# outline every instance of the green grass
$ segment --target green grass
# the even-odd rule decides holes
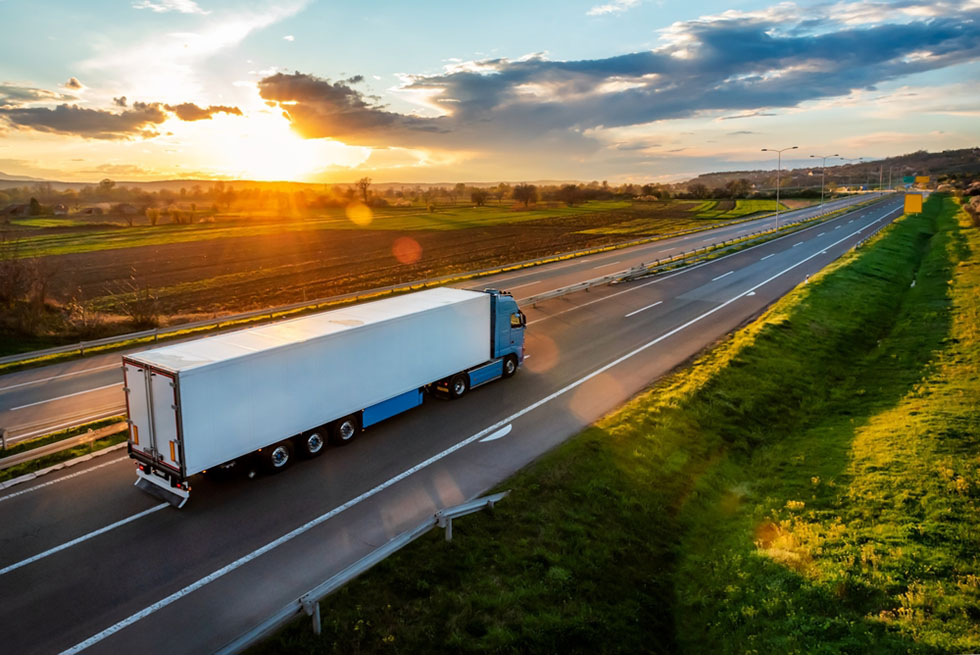
[[[958,228],[954,201],[934,194],[923,216],[909,217],[775,305],[763,317],[593,427],[581,433],[500,486],[513,492],[494,512],[457,520],[452,544],[434,531],[322,602],[323,636],[314,638],[304,617],[252,651],[259,653],[461,653],[650,652],[725,653],[848,652],[853,653],[962,652],[979,650],[980,580],[977,574],[980,482],[980,435],[975,399],[980,398],[980,320],[976,299],[980,290],[980,234]]]
[[[127,440],[128,432],[122,432],[104,438],[22,463],[0,471],[0,481],[10,480],[66,461],[99,451]]]
[[[90,422],[28,440],[21,441],[0,452],[0,457],[5,457],[13,455],[83,434],[90,430],[94,430],[114,424],[124,420],[124,416],[114,416]]]
[[[703,219],[725,220],[734,219],[761,212],[774,212],[776,208],[776,201],[765,199],[736,199],[734,208],[728,209],[717,209],[718,201],[712,201],[712,205],[701,208],[696,213],[697,217]],[[789,210],[785,204],[779,203],[780,210]]]
[[[155,226],[140,226],[20,236],[17,242],[16,257],[30,257],[56,255],[226,238],[274,235],[287,231],[308,231],[345,229],[373,229],[402,231],[425,230],[451,230],[519,222],[554,217],[580,215],[628,208],[631,203],[620,201],[595,201],[572,207],[556,207],[515,211],[508,207],[441,207],[433,214],[418,208],[386,208],[373,211],[370,222],[360,225],[350,222],[343,209],[331,210],[292,220],[288,219],[261,217],[220,218],[217,222],[182,225],[166,223]]]

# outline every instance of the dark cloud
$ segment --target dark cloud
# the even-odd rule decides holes
[[[353,86],[359,76],[336,82],[301,73],[273,75],[260,81],[259,88],[264,100],[277,102],[299,133],[311,138],[328,137],[362,145],[470,148],[499,148],[562,137],[581,146],[591,141],[590,131],[693,116],[701,112],[737,112],[726,119],[773,115],[772,109],[795,107],[807,101],[836,97],[910,75],[980,59],[980,9],[947,6],[939,17],[896,23],[884,22],[895,13],[883,6],[867,5],[882,16],[865,20],[859,28],[833,17],[838,10],[829,5],[801,10],[781,5],[768,11],[745,14],[732,13],[673,25],[666,34],[667,44],[655,50],[593,60],[552,61],[538,55],[519,60],[497,59],[473,62],[439,75],[411,77],[402,90],[426,94],[444,116],[433,119],[395,112],[370,100]]]
[[[75,77],[70,77],[68,81],[63,85],[67,88],[75,90],[79,90],[83,88],[83,84]]]
[[[213,106],[202,108],[192,103],[169,105],[157,103],[134,102],[128,109],[125,97],[114,98],[114,105],[126,108],[120,112],[87,108],[65,103],[52,107],[0,106],[0,118],[14,128],[97,139],[115,139],[148,138],[159,136],[156,126],[166,121],[172,114],[185,121],[208,119],[215,113],[243,114],[237,107]]]
[[[42,102],[74,100],[74,96],[42,89],[2,83],[0,83],[0,108],[8,108],[38,102]]]
[[[168,115],[158,104],[134,103],[133,108],[119,113],[80,107],[76,105],[62,104],[53,108],[43,107],[20,107],[8,109],[0,109],[0,115],[14,127],[52,133],[100,139],[122,139],[137,136],[147,137],[157,135],[154,126],[165,121]]]
[[[405,141],[405,137],[417,132],[445,132],[439,125],[439,119],[427,119],[388,111],[385,107],[369,102],[367,97],[350,86],[360,80],[360,75],[337,82],[297,72],[292,74],[279,73],[262,79],[258,85],[261,97],[269,102],[278,103],[298,131],[308,138],[330,137],[353,143],[380,145],[379,137],[384,134],[391,145]],[[425,139],[414,137],[406,140],[417,142]]]
[[[206,108],[202,108],[195,104],[187,102],[177,105],[165,105],[165,109],[174,113],[181,121],[195,121],[209,119],[216,113],[223,113],[241,116],[242,112],[239,108],[228,106],[217,106],[213,105]]]

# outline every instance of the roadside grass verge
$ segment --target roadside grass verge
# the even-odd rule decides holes
[[[50,467],[63,462],[97,452],[127,440],[129,432],[122,432],[104,438],[22,463],[0,471],[0,482],[9,480]]]
[[[956,202],[934,194],[923,215],[907,217],[882,233],[869,247],[850,254],[685,369],[662,380],[619,411],[571,439],[500,486],[513,491],[494,511],[458,521],[450,544],[434,531],[321,602],[323,635],[315,639],[305,616],[251,651],[256,653],[613,652],[937,652],[979,649],[980,581],[977,575],[980,481],[976,400],[980,396],[979,235],[956,227]]]
[[[740,394],[718,388],[713,401],[738,409],[734,442],[745,455],[727,457],[696,481],[691,498],[678,515],[682,538],[676,578],[677,624],[681,650],[692,652],[970,652],[980,650],[980,520],[978,514],[980,495],[980,305],[980,234],[957,225],[958,206],[951,198],[931,198],[924,216],[907,219],[870,250],[865,260],[880,259],[860,283],[826,298],[821,288],[857,271],[842,268],[803,296],[799,310],[824,306],[820,321],[786,314],[781,331],[758,337],[793,346],[777,362],[796,371],[766,401],[782,406],[781,413],[808,417],[775,430],[758,424],[756,414],[768,411]],[[922,250],[921,265],[913,266],[896,246],[899,238]],[[766,363],[748,352],[734,360],[742,370],[766,371]],[[817,362],[834,362],[823,371],[821,389],[805,371]],[[873,316],[859,305],[870,302],[894,310]],[[831,345],[825,333],[848,335]],[[905,285],[902,295],[886,292]]]
[[[118,415],[78,425],[67,429],[54,432],[31,439],[22,441],[12,445],[5,450],[0,451],[0,457],[6,457],[70,438],[83,434],[91,430],[95,430],[125,420],[124,416]]]
[[[775,201],[766,199],[735,199],[735,207],[727,208],[721,208],[716,205],[711,207],[704,208],[696,213],[696,217],[700,219],[727,220],[741,217],[760,212],[775,212],[777,206]],[[785,211],[789,209],[782,201],[779,205],[779,209]]]

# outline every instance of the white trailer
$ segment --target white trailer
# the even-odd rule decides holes
[[[478,292],[449,288],[437,288],[257,327],[196,339],[123,357],[124,382],[130,426],[129,455],[138,462],[137,486],[182,507],[189,494],[188,477],[257,453],[272,472],[284,469],[297,453],[311,457],[320,454],[327,438],[338,444],[349,442],[361,429],[421,404],[426,390],[438,390],[453,398],[484,382],[512,375],[523,360],[524,318],[511,295],[493,290]]]

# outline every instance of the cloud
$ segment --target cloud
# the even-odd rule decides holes
[[[394,145],[403,140],[412,141],[413,132],[441,132],[438,121],[388,111],[382,106],[374,103],[352,86],[363,80],[361,75],[337,82],[297,72],[292,74],[277,73],[259,80],[258,87],[262,99],[280,106],[298,132],[306,138],[334,138],[353,145],[379,145],[378,136],[383,134],[388,141],[385,145]]]
[[[159,30],[144,38],[134,39],[130,45],[111,40],[102,40],[95,55],[79,64],[85,70],[96,72],[102,77],[113,79],[132,97],[191,97],[200,99],[214,92],[215,83],[220,80],[208,79],[208,67],[201,64],[219,53],[235,47],[250,35],[298,13],[308,5],[310,0],[284,0],[253,4],[235,3],[229,8],[195,18],[193,28],[187,31]]]
[[[43,102],[76,100],[75,96],[43,89],[6,83],[0,83],[0,108],[10,108],[30,103]]]
[[[169,105],[158,103],[134,102],[131,107],[119,112],[100,109],[93,109],[65,103],[53,107],[0,107],[0,119],[12,128],[95,139],[114,140],[141,138],[152,138],[160,135],[155,127],[174,116],[183,121],[195,121],[209,119],[216,113],[243,115],[238,107],[218,106],[200,107],[192,103]],[[114,99],[117,106],[126,107],[125,97]]]
[[[161,13],[176,12],[186,14],[198,14],[205,15],[211,13],[204,10],[192,0],[160,0],[156,2],[149,0],[142,0],[131,5],[136,9],[148,9],[156,13]]]
[[[164,105],[165,109],[175,113],[178,118],[183,121],[195,121],[209,119],[216,113],[223,113],[242,116],[242,112],[240,108],[220,105],[212,105],[206,108],[202,108],[195,104],[187,102],[177,105]]]
[[[309,74],[273,75],[258,82],[263,99],[277,103],[299,133],[310,138],[330,137],[361,146],[493,150],[556,143],[560,151],[596,149],[596,135],[607,129],[720,113],[727,119],[774,115],[773,109],[790,109],[815,100],[838,97],[896,79],[980,59],[980,40],[975,36],[980,18],[980,5],[948,5],[938,17],[919,18],[914,2],[903,2],[901,12],[892,12],[901,22],[871,22],[870,8],[860,26],[835,20],[830,4],[801,9],[787,3],[754,13],[734,12],[674,24],[663,32],[660,48],[594,60],[556,61],[537,54],[522,58],[453,62],[442,74],[405,76],[396,92],[441,115],[436,118],[395,112],[361,94],[350,81],[332,82]]]
[[[283,41],[284,40],[291,42],[295,41],[295,37],[292,35],[286,35],[283,37]]]
[[[64,85],[67,89],[78,90],[84,88],[82,83],[75,77],[70,77],[68,81]]]
[[[624,12],[638,5],[641,0],[615,0],[608,4],[594,6],[585,13],[590,16],[595,16],[612,14]]]
[[[127,107],[127,100],[126,96],[122,96],[118,97],[114,97],[113,102],[115,106],[123,107]]]
[[[134,103],[133,108],[119,113],[81,107],[65,103],[52,108],[44,107],[20,107],[8,109],[0,109],[0,116],[13,127],[57,134],[81,136],[98,139],[120,139],[141,136],[145,137],[156,135],[154,126],[165,121],[168,115],[158,104]]]

